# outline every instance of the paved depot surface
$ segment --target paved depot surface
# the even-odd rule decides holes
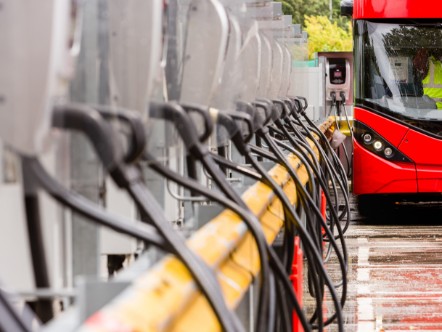
[[[442,331],[442,207],[404,206],[400,212],[396,211],[383,220],[379,218],[366,220],[358,215],[355,205],[352,205],[352,224],[346,236],[350,259],[349,274],[349,292],[345,310],[346,331],[352,332],[391,331]],[[328,268],[333,276],[337,270],[337,265],[330,261]],[[336,327],[330,327],[326,331],[336,331]]]

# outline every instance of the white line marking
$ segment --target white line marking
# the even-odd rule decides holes
[[[368,268],[358,268],[357,275],[357,281],[369,281],[370,277],[370,269]]]
[[[362,297],[365,295],[370,294],[370,284],[365,282],[369,281],[370,273],[370,268],[364,268],[361,266],[369,266],[369,259],[370,249],[368,246],[368,238],[358,238],[358,255],[357,278],[358,285],[357,286],[357,305],[358,319],[357,332],[362,332],[375,331],[375,317],[374,313],[373,302],[371,298]]]

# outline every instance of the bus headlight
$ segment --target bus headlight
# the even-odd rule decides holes
[[[382,150],[383,146],[382,142],[380,141],[375,141],[373,145],[374,149],[377,151],[378,151]]]
[[[388,148],[385,148],[384,153],[385,157],[389,158],[392,157],[393,153],[393,151],[390,147],[386,147]]]
[[[370,133],[366,133],[363,135],[363,139],[364,143],[368,144],[371,143],[371,142],[373,138],[371,134]]]

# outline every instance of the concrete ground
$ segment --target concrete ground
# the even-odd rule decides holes
[[[442,205],[422,204],[404,206],[388,215],[367,219],[360,216],[352,198],[352,223],[346,235],[346,241],[349,253],[349,267],[348,276],[349,282],[347,302],[344,309],[345,321],[345,331],[352,332],[391,331],[442,331]],[[338,274],[338,265],[332,260],[326,265],[332,276]],[[337,331],[336,326],[331,326],[325,331]],[[329,314],[333,312],[332,306],[328,305]]]

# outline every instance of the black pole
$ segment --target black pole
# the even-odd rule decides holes
[[[28,235],[30,247],[31,257],[34,274],[35,288],[49,288],[50,284],[47,264],[45,252],[42,225],[40,216],[39,201],[37,190],[33,180],[29,175],[26,164],[24,161],[22,165],[24,188],[24,200]],[[35,302],[34,311],[44,324],[53,318],[53,308],[52,300],[48,299],[39,299]]]

